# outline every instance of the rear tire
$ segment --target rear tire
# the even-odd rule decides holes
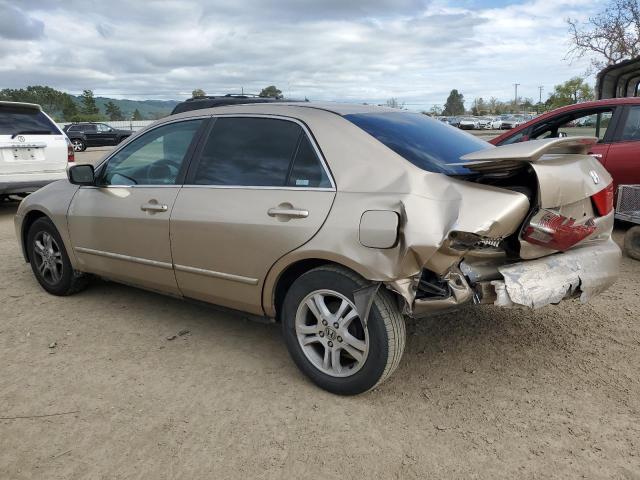
[[[27,237],[27,247],[30,264],[33,272],[40,285],[48,292],[54,295],[63,296],[70,295],[80,291],[88,285],[88,275],[74,271],[59,233],[49,218],[43,217],[36,220],[29,229]]]
[[[391,293],[382,286],[375,295],[365,328],[355,308],[353,291],[371,284],[356,274],[340,266],[321,266],[302,275],[293,284],[285,296],[281,318],[285,343],[294,362],[316,385],[332,393],[343,395],[356,395],[374,388],[386,380],[398,366],[404,350],[406,335],[404,319]]]
[[[72,139],[71,142],[74,152],[82,152],[86,150],[86,143],[81,139]]]
[[[640,260],[640,226],[634,226],[627,231],[625,235],[624,242],[624,250],[627,256],[636,260]]]

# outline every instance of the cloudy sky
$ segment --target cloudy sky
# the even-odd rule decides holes
[[[586,71],[588,60],[570,62],[564,59],[568,48],[566,17],[582,19],[602,8],[602,2],[587,0],[267,0],[165,1],[119,0],[0,0],[0,88],[45,84],[74,94],[91,88],[97,95],[138,99],[183,99],[195,88],[202,88],[208,93],[257,92],[266,85],[275,84],[291,97],[321,100],[382,102],[394,96],[416,110],[443,103],[452,87],[462,91],[468,103],[477,96],[513,99],[514,82],[520,83],[519,95],[538,99],[538,85],[545,86],[545,95],[558,83]]]

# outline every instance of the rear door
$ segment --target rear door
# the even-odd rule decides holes
[[[263,281],[272,265],[282,256],[307,242],[318,231],[329,212],[335,195],[334,185],[318,149],[303,124],[291,119],[273,117],[221,116],[216,118],[210,132],[188,174],[187,179],[176,200],[171,217],[171,245],[177,282],[183,295],[189,297],[257,314],[263,314],[261,299]]]
[[[57,172],[64,171],[67,164],[67,147],[65,137],[49,117],[36,107],[14,105],[0,102],[0,175]]]
[[[615,192],[619,184],[640,184],[640,105],[626,107],[614,140],[610,147],[605,163],[605,167],[612,175],[614,184]]]

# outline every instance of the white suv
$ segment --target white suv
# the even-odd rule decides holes
[[[44,113],[39,105],[26,103],[0,101],[0,198],[12,194],[32,192],[47,184],[60,179],[65,179],[67,163],[74,161],[74,153],[66,136],[56,125],[49,116]]]

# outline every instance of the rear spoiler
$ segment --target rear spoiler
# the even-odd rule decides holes
[[[567,154],[579,154],[586,155],[592,146],[599,140],[595,137],[588,137],[572,137],[554,138],[528,141],[490,148],[465,155],[461,157],[462,162],[453,164],[466,167],[476,171],[502,171],[522,168],[522,162],[539,162],[544,155]]]

